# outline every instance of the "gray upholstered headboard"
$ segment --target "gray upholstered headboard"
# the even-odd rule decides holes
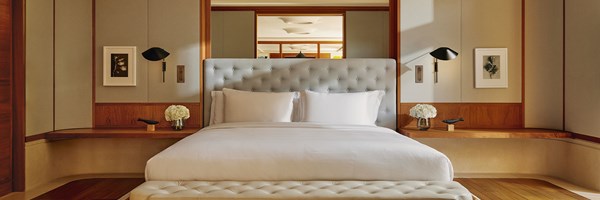
[[[204,80],[204,125],[208,125],[211,101],[210,91],[226,88],[249,91],[272,92],[282,92],[310,90],[320,92],[329,92],[336,93],[357,92],[377,90],[384,90],[386,94],[380,107],[377,123],[380,126],[396,129],[396,64],[394,59],[347,59],[339,60],[317,59],[206,59],[205,63]]]

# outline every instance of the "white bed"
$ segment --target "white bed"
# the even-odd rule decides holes
[[[395,132],[396,126],[396,62],[391,59],[356,59],[334,60],[308,59],[210,59],[205,61],[204,78],[204,125],[208,127],[178,142],[150,159],[146,166],[146,182],[131,193],[132,200],[145,199],[352,199],[471,199],[470,192],[453,180],[453,170],[449,159],[441,153],[429,147]],[[272,92],[267,100],[254,99],[257,93],[223,90],[223,88],[257,92]],[[315,91],[319,93],[304,92],[299,104],[292,104],[290,92]],[[276,119],[280,121],[293,121],[292,113],[299,113],[303,122],[254,122],[266,119]],[[222,91],[225,97],[217,97],[214,103],[212,91]],[[242,122],[227,122],[233,116]],[[365,93],[344,95],[330,93]],[[354,96],[352,101],[341,96]],[[378,99],[382,103],[373,104],[373,99]],[[218,102],[225,102],[225,106],[218,106]],[[312,123],[320,121],[330,123]]]
[[[308,123],[225,123],[208,127],[182,140],[150,159],[146,167],[146,180],[151,181],[178,180],[185,181],[201,180],[206,181],[234,180],[239,181],[250,181],[255,180],[268,181],[335,180],[438,181],[451,181],[453,177],[452,165],[445,155],[429,147],[397,133],[391,129],[373,126],[349,125],[332,125]]]

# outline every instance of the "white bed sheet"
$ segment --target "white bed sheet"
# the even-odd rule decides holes
[[[324,180],[378,180],[401,181],[409,180],[430,181],[452,181],[453,171],[451,163],[445,155],[425,145],[397,133],[390,129],[372,126],[344,125],[332,125],[308,123],[224,123],[210,126],[178,142],[150,159],[146,166],[146,180],[151,181],[180,180],[226,181],[224,180],[249,181],[255,180],[270,181]]]

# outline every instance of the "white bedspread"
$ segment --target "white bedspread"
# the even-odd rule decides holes
[[[146,179],[150,181],[183,180],[221,181],[226,180],[246,181],[257,180],[267,181],[318,180],[383,180],[398,181],[411,180],[434,181],[451,181],[453,177],[452,165],[445,155],[429,147],[386,128],[367,126],[332,125],[301,123],[225,123],[208,127],[178,142],[150,159],[146,166]]]

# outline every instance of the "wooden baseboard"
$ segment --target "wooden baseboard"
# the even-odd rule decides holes
[[[445,119],[457,118],[462,117],[466,121],[456,123],[456,128],[523,128],[522,109],[521,103],[427,103],[436,107],[438,115],[432,120],[432,127],[437,128],[443,128],[447,125],[441,121]],[[407,126],[416,127],[416,120],[409,116],[410,110],[416,103],[401,103],[399,116],[400,120],[399,129]]]
[[[170,127],[170,122],[167,122],[164,117],[164,110],[169,106],[174,104],[186,106],[190,111],[190,118],[185,123],[185,127],[201,127],[202,106],[198,103],[95,103],[94,122],[94,128],[128,128],[145,127],[146,125],[142,122],[137,121],[138,118],[142,118],[159,121],[156,127],[161,128]]]

